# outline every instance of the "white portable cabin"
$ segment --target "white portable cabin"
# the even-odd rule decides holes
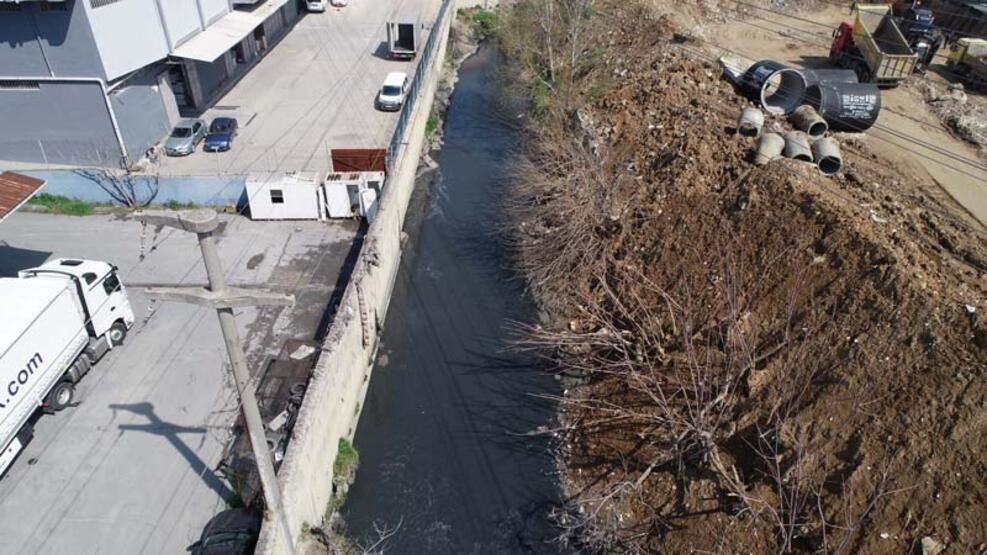
[[[385,172],[355,172],[331,172],[327,174],[323,184],[323,196],[325,201],[326,215],[330,218],[347,218],[359,216],[365,217],[368,221],[372,221],[377,212],[377,203],[384,185]]]
[[[251,173],[247,178],[245,187],[252,220],[323,220],[322,201],[322,191],[315,173],[307,172],[284,173],[280,172]]]

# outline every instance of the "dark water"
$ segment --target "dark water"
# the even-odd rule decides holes
[[[535,310],[518,283],[509,280],[506,258],[495,234],[504,217],[499,207],[506,187],[506,169],[518,135],[497,107],[496,53],[486,48],[465,63],[446,118],[444,146],[437,158],[440,168],[417,201],[424,212],[411,234],[385,327],[382,347],[355,440],[361,463],[343,510],[349,536],[365,547],[376,540],[376,528],[399,527],[384,549],[390,554],[549,553],[554,551],[547,514],[559,496],[545,440],[518,436],[551,421],[552,407],[537,395],[557,393],[557,385],[532,358],[512,352],[507,344],[518,336],[510,330],[513,322],[534,322]]]

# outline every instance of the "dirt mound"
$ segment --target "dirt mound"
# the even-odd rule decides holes
[[[780,160],[759,169],[749,162],[754,142],[732,132],[744,102],[711,63],[696,58],[697,45],[674,44],[675,29],[665,20],[653,20],[632,6],[607,4],[580,35],[596,61],[568,93],[582,100],[566,105],[565,115],[543,117],[534,126],[530,160],[522,164],[517,186],[517,243],[522,266],[541,304],[559,316],[558,324],[534,331],[532,346],[552,348],[561,373],[572,384],[562,402],[560,469],[573,505],[559,520],[583,547],[602,552],[787,551],[903,552],[936,541],[964,552],[983,548],[987,533],[985,369],[987,365],[987,244],[982,230],[972,228],[870,152],[865,137],[842,136],[846,172],[826,179],[809,164]]]

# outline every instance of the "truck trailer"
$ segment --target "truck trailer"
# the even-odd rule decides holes
[[[394,59],[403,59],[408,60],[412,59],[416,56],[419,43],[419,25],[411,20],[400,22],[390,22],[386,23],[388,49],[390,57]]]
[[[853,69],[862,83],[875,83],[880,86],[891,87],[896,86],[915,70],[918,57],[912,50],[910,45],[896,24],[890,6],[886,4],[857,4],[855,10],[855,18],[853,22],[844,21],[834,32],[829,58],[831,62],[837,65]]]
[[[953,46],[947,62],[947,67],[957,75],[972,89],[987,91],[987,40],[976,38],[959,38]]]
[[[39,267],[20,271],[17,278],[0,278],[0,304],[3,316],[0,320],[0,476],[6,471],[31,436],[30,418],[39,407],[49,412],[57,412],[69,406],[75,398],[75,384],[112,348],[121,345],[134,322],[134,314],[125,290],[118,277],[116,268],[105,262],[74,259],[55,259]]]

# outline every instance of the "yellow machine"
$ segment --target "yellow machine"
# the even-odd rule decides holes
[[[885,86],[895,86],[914,71],[918,58],[896,24],[890,6],[886,4],[857,4],[855,8],[855,17],[853,22],[845,21],[833,33],[834,38],[830,52],[830,60],[835,64],[855,70],[861,82],[873,82]]]
[[[975,88],[987,89],[987,40],[978,38],[960,38],[954,44],[947,60],[947,66],[953,72],[959,76],[969,85]]]

